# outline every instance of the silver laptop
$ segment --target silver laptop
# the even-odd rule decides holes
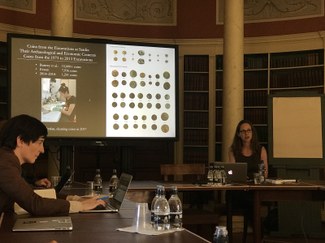
[[[236,163],[228,162],[216,162],[215,165],[224,167],[227,174],[227,183],[246,183],[247,181],[247,163],[241,162],[234,162]]]
[[[12,231],[18,232],[29,231],[71,231],[73,228],[71,217],[67,216],[57,216],[55,217],[40,217],[36,218],[32,217],[28,218],[21,218],[17,219],[12,229]]]
[[[119,211],[124,199],[130,184],[132,180],[132,175],[126,173],[122,173],[119,179],[119,183],[117,188],[113,196],[114,197],[103,201],[106,201],[106,207],[101,206],[94,208],[96,209],[81,211],[83,213],[92,213],[107,212],[105,213],[117,212]]]

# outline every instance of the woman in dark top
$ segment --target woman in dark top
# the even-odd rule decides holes
[[[61,97],[63,97],[64,98],[66,103],[64,108],[61,111],[62,114],[61,117],[60,121],[63,121],[76,122],[76,97],[70,94],[69,89],[66,85],[65,83],[62,83],[58,91],[60,92]]]
[[[246,120],[242,120],[237,124],[235,135],[234,134],[233,142],[230,148],[229,155],[229,162],[246,162],[248,167],[248,176],[251,180],[253,177],[253,173],[257,173],[259,169],[259,165],[263,160],[265,172],[265,179],[268,175],[268,167],[267,152],[264,146],[260,145],[255,127],[254,127],[250,121]]]

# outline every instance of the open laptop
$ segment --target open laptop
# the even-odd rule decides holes
[[[58,216],[56,217],[40,217],[36,218],[32,217],[26,218],[18,218],[15,223],[12,229],[12,231],[16,232],[35,231],[71,231],[73,228],[71,217],[67,216]]]
[[[229,162],[216,162],[215,165],[224,167],[227,174],[227,183],[246,183],[247,181],[247,163],[241,162],[237,162],[233,163]]]
[[[114,193],[113,197],[106,200],[106,207],[98,207],[94,209],[91,210],[81,211],[83,213],[94,213],[105,212],[109,213],[113,212],[117,212],[119,211],[124,199],[130,184],[132,180],[132,175],[126,173],[122,173],[119,179],[119,183],[117,188],[115,192]]]
[[[57,185],[56,185],[54,189],[55,189],[56,193],[59,193],[67,183],[70,179],[71,181],[74,173],[74,170],[72,173],[71,170],[66,170],[66,171],[61,178],[61,179]]]

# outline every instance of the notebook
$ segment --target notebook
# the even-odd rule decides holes
[[[216,162],[215,165],[220,166],[224,166],[225,169],[227,174],[227,183],[233,183],[231,182],[240,183],[246,183],[247,181],[247,163],[241,162],[237,162],[233,163],[229,162]]]
[[[18,232],[23,231],[71,231],[73,228],[71,217],[67,216],[60,216],[58,217],[42,217],[36,218],[32,217],[28,218],[21,218],[17,219],[12,229],[12,231]]]
[[[117,188],[113,196],[113,198],[110,198],[106,200],[106,207],[98,207],[94,209],[90,210],[82,211],[82,213],[93,213],[106,212],[108,213],[113,212],[117,212],[119,211],[124,199],[130,184],[132,180],[132,175],[126,173],[122,173],[119,179],[119,183]]]

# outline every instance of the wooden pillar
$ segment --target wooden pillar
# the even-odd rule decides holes
[[[71,37],[73,33],[73,0],[52,0],[51,31],[52,36],[56,36]]]

